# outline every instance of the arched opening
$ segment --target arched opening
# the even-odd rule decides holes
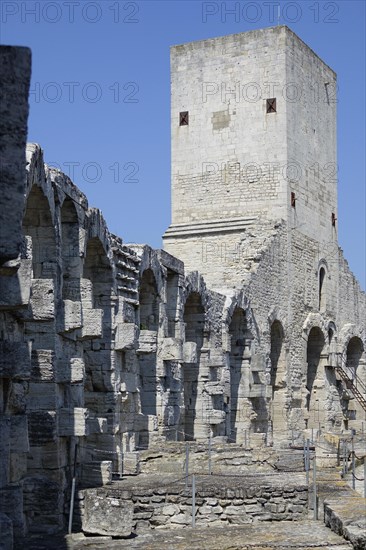
[[[313,327],[309,334],[307,345],[307,379],[306,384],[307,394],[306,398],[307,420],[307,424],[309,428],[320,428],[324,423],[324,405],[326,396],[325,393],[325,375],[324,368],[321,368],[322,351],[325,343],[323,333],[318,327]]]
[[[229,358],[230,364],[230,432],[229,441],[234,442],[243,441],[246,424],[246,412],[247,408],[246,404],[249,385],[250,351],[251,334],[248,328],[245,311],[241,308],[237,307],[234,311],[229,328],[229,332],[231,341]]]
[[[92,308],[102,309],[106,304],[109,305],[112,290],[113,278],[112,271],[109,260],[104,250],[102,243],[98,237],[90,238],[87,244],[83,273],[83,278],[88,279],[92,284]]]
[[[177,310],[178,306],[178,289],[179,277],[178,273],[172,271],[168,269],[167,272],[167,287],[166,285],[167,302],[168,331],[168,337],[176,337],[176,327],[178,319],[178,314]]]
[[[272,424],[274,436],[275,435],[286,430],[285,408],[287,387],[286,380],[286,353],[284,345],[284,333],[282,325],[277,319],[271,326],[271,348],[270,352],[271,372],[271,377],[270,381],[272,389]]]
[[[146,269],[143,273],[140,281],[139,302],[140,324],[139,347],[140,391],[141,411],[146,417],[151,416],[157,417],[157,388],[158,384],[157,373],[157,338],[159,326],[159,296],[155,277],[152,269]],[[151,438],[148,427],[149,423],[147,417],[144,428],[139,431],[139,448],[148,448]]]
[[[85,366],[84,389],[84,407],[88,408],[89,418],[89,432],[85,439],[85,451],[81,459],[85,463],[82,476],[87,476],[90,468],[94,469],[95,485],[101,481],[100,466],[103,460],[114,460],[113,471],[118,471],[118,458],[115,452],[116,438],[112,437],[114,433],[115,417],[118,407],[115,390],[117,371],[115,363],[115,357],[111,351],[112,329],[112,309],[114,305],[113,272],[107,255],[99,238],[94,236],[87,243],[83,274],[82,302],[84,362]],[[106,423],[107,419],[107,430],[102,432],[98,427],[102,422]]]
[[[62,274],[63,278],[62,293],[63,300],[69,299],[75,301],[80,300],[80,285],[79,281],[81,276],[81,262],[79,236],[79,223],[76,209],[73,202],[70,198],[66,198],[61,209],[61,226],[62,248]]]
[[[148,269],[143,272],[140,285],[139,301],[140,305],[140,329],[143,330],[157,331],[159,327],[159,301],[156,281],[152,269]]]
[[[352,406],[353,414],[349,414],[349,419],[352,420],[353,427],[358,430],[362,429],[362,423],[364,423],[366,419],[366,412],[359,400],[362,396],[365,401],[366,399],[366,367],[364,359],[363,361],[364,346],[362,340],[358,337],[354,336],[349,340],[346,351],[346,369],[347,374],[352,381],[352,386],[350,389],[351,395],[353,394]]]
[[[15,402],[21,404],[23,398],[26,402],[29,437],[30,444],[26,464],[27,471],[23,478],[23,493],[25,500],[32,494],[37,502],[38,494],[45,494],[51,489],[54,498],[51,507],[44,503],[51,499],[38,499],[38,504],[31,513],[25,508],[26,522],[30,531],[42,529],[42,524],[52,522],[62,528],[62,508],[63,504],[61,474],[52,481],[53,473],[49,464],[49,456],[57,457],[60,465],[65,458],[63,439],[48,435],[43,426],[53,427],[56,423],[56,411],[60,405],[60,385],[55,383],[53,378],[56,351],[55,295],[57,287],[58,265],[56,251],[56,233],[49,202],[47,198],[40,187],[34,184],[27,199],[23,222],[23,233],[29,246],[31,240],[32,274],[31,299],[25,333],[25,337],[32,342],[32,373],[27,394],[17,398]],[[35,484],[34,476],[38,476]],[[33,323],[34,318],[39,322]]]
[[[321,267],[319,271],[319,282],[318,293],[319,291],[318,302],[319,300],[318,306],[320,311],[325,311],[326,307],[326,272],[324,267]]]
[[[184,393],[184,413],[183,428],[185,440],[195,440],[197,436],[202,435],[203,427],[203,409],[202,394],[198,395],[199,389],[199,374],[201,355],[201,351],[203,344],[204,336],[205,311],[202,302],[201,297],[197,292],[192,292],[187,298],[184,309],[184,314],[185,334],[183,375]]]
[[[55,230],[48,201],[40,187],[33,186],[27,200],[25,214],[23,220],[23,232],[26,237],[30,237],[32,242],[32,257],[33,279],[50,279],[54,277],[56,273],[56,253]]]
[[[361,339],[357,337],[352,337],[349,341],[347,346],[346,357],[346,365],[349,376],[355,381],[358,378],[357,373],[358,367],[363,354],[363,344]]]

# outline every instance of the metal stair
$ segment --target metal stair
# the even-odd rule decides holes
[[[347,371],[350,371],[343,360],[343,365],[339,365],[335,367],[336,372],[339,374],[340,378],[344,381],[347,388],[352,392],[354,396],[365,411],[366,411],[366,398],[363,396],[366,395],[366,386],[358,376],[354,373],[352,373],[352,379],[349,375]],[[361,388],[362,392],[363,393],[358,389]]]

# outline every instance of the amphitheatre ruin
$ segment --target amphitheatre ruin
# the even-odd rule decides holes
[[[0,327],[0,549],[87,548],[201,549],[366,548],[366,496],[363,492],[366,431],[365,297],[338,244],[337,180],[329,166],[336,167],[336,74],[288,27],[279,26],[175,46],[171,50],[172,220],[163,237],[164,248],[156,250],[145,244],[124,243],[123,237],[111,234],[101,213],[64,173],[44,163],[41,146],[26,143],[31,56],[28,48],[1,46],[1,66]],[[242,88],[243,78],[264,88],[267,82],[292,83],[301,93],[301,102],[281,93],[250,102],[251,90]],[[319,171],[309,169],[316,159]]]

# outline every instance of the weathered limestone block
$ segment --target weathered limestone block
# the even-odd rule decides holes
[[[182,361],[182,344],[180,340],[175,338],[164,338],[162,342],[162,348],[160,352],[160,358],[164,361]]]
[[[11,423],[10,416],[4,415],[0,415],[0,435],[1,433],[0,442],[0,487],[6,486],[10,479],[9,477],[10,473],[9,470],[10,448],[10,433]]]
[[[194,342],[185,342],[183,345],[183,362],[186,363],[196,363],[197,361],[197,344]]]
[[[16,273],[2,274],[0,278],[0,307],[12,309],[28,305],[30,297],[32,270],[32,264],[31,260],[25,259],[20,260],[14,260],[14,262],[18,267]]]
[[[130,432],[134,430],[134,426],[135,422],[136,412],[130,412],[126,413],[121,413],[120,415],[120,419],[119,423],[120,425],[120,429],[122,433],[126,432]]]
[[[249,391],[248,397],[252,398],[261,397],[265,397],[266,395],[266,386],[262,384],[252,384]]]
[[[139,387],[139,382],[138,375],[133,373],[131,373],[125,372],[127,373],[122,373],[122,378],[121,391],[126,392],[136,392],[138,387]]]
[[[205,389],[209,395],[223,395],[224,391],[224,389],[221,383],[216,381],[214,382],[206,382],[205,385]]]
[[[127,475],[137,475],[140,471],[140,467],[139,460],[140,462],[140,457],[139,453],[135,451],[136,452],[128,451],[130,452],[125,452],[123,455],[123,473]]]
[[[135,419],[135,430],[138,431],[148,430],[149,432],[156,431],[158,427],[157,417],[154,415],[150,415],[136,414]]]
[[[41,446],[32,446],[27,456],[28,460],[28,471],[45,469],[54,470],[67,466],[69,458],[67,450],[67,444],[65,439],[59,439],[56,441],[46,443]]]
[[[107,418],[99,417],[95,417],[97,418],[87,418],[87,430],[86,430],[88,434],[107,433],[108,431],[108,425]]]
[[[225,421],[226,417],[226,415],[224,411],[218,410],[213,409],[213,410],[207,412],[207,420],[209,424],[219,424]]]
[[[118,323],[117,326],[115,340],[115,350],[133,349],[136,347],[137,339],[137,326],[133,323]]]
[[[98,338],[102,337],[103,331],[102,323],[103,317],[103,310],[99,309],[86,309],[84,306],[82,313],[82,324],[83,322],[82,330],[82,339],[91,338]]]
[[[97,489],[85,492],[84,509],[84,514],[82,518],[82,528],[84,532],[94,534],[128,537],[132,532],[133,524],[133,503],[129,501],[102,496],[98,496]]]
[[[157,349],[157,331],[141,330],[140,331],[138,343],[138,353],[156,353]]]
[[[27,453],[15,453],[10,455],[10,479],[11,483],[19,483],[24,477],[27,473]]]
[[[32,381],[29,385],[29,393],[27,397],[27,408],[30,410],[52,410],[56,409],[57,402],[56,391],[56,385],[52,382],[43,382],[37,383]]]
[[[25,325],[25,332],[26,338],[33,342],[33,347],[39,349],[52,349],[54,345],[55,337],[55,326],[54,319],[50,321],[28,321]]]
[[[26,453],[29,451],[28,430],[28,425],[27,416],[24,414],[20,415],[14,415],[10,416],[10,453]]]
[[[69,436],[73,435],[78,436],[83,436],[88,435],[87,427],[88,423],[88,409],[84,408],[77,407],[72,409],[62,408],[58,410],[58,436]]]
[[[83,359],[78,357],[73,357],[68,360],[60,360],[57,362],[56,373],[56,383],[65,383],[78,384],[83,382],[85,374],[85,365]]]
[[[83,308],[92,309],[94,304],[93,303],[93,285],[91,280],[82,278],[80,280],[80,285],[79,290],[83,307]]]
[[[31,364],[31,344],[27,342],[12,342],[4,340],[6,341],[0,341],[0,377],[5,378],[26,380],[30,378]]]
[[[23,505],[23,490],[21,485],[12,484],[0,489],[0,513],[6,514],[12,522],[14,536],[20,536],[24,535],[25,525],[24,526]]]
[[[42,533],[51,533],[56,532],[61,527],[63,522],[62,507],[62,494],[59,485],[45,476],[39,475],[35,475],[25,478],[23,483],[24,505],[24,512],[31,517],[31,529],[35,530]]]
[[[114,410],[116,403],[116,395],[112,392],[84,392],[85,406],[91,409],[101,416],[109,409]]]
[[[34,320],[46,320],[53,319],[55,314],[55,310],[54,283],[53,279],[33,279],[32,282],[31,297],[30,301],[31,317]]]
[[[54,352],[51,350],[43,350],[39,349],[37,350],[33,350],[31,356],[31,381],[47,381],[49,382],[54,381]]]
[[[8,399],[8,409],[14,414],[24,414],[26,411],[27,404],[28,382],[17,381],[13,381],[10,388]]]
[[[28,415],[28,419],[29,441],[31,446],[43,445],[50,442],[54,442],[56,439],[56,411],[31,411]]]
[[[82,464],[81,471],[81,484],[86,487],[92,487],[105,485],[112,481],[112,462],[108,460],[109,461],[94,461]]]
[[[63,310],[64,314],[62,332],[69,332],[78,329],[82,327],[82,306],[80,301],[77,301],[66,299],[63,302]]]
[[[266,368],[266,362],[264,354],[258,353],[256,353],[252,355],[250,368],[252,372],[264,372]]]
[[[0,531],[1,537],[0,546],[1,550],[13,550],[13,524],[10,518],[4,513],[0,513]]]

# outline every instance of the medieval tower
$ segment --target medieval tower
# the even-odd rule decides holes
[[[245,281],[242,268],[254,248],[261,249],[276,221],[285,220],[290,243],[294,228],[329,248],[336,241],[337,195],[336,120],[336,74],[286,26],[264,29],[176,46],[171,51],[172,95],[172,224],[164,236],[165,248],[183,260],[188,269],[198,269],[212,287],[241,286]]]

